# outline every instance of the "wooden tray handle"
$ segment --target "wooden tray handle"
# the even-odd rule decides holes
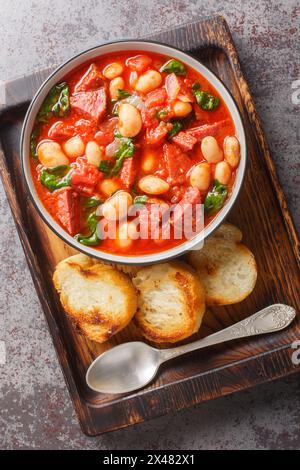
[[[57,66],[53,66],[34,73],[18,77],[8,81],[0,81],[0,118],[11,109],[25,105],[29,103],[40,86],[49,75]]]

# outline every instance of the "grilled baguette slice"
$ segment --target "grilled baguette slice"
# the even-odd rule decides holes
[[[198,331],[205,311],[205,299],[204,288],[194,272],[190,267],[182,263],[176,262],[153,265],[153,266],[141,268],[133,279],[133,282],[139,292],[138,299],[138,310],[135,317],[135,321],[142,334],[149,340],[157,343],[168,342],[173,343],[184,339]]]
[[[227,305],[237,303],[245,299],[254,289],[257,277],[257,269],[255,259],[252,253],[246,246],[241,243],[242,235],[241,231],[236,227],[230,224],[223,224],[215,233],[204,242],[204,247],[199,250],[192,250],[188,255],[188,261],[196,271],[204,286],[206,294],[206,301],[207,305]]]
[[[129,278],[133,278],[142,267],[143,266],[135,265],[130,265],[120,264],[104,261],[103,263],[107,265],[111,266],[129,276]]]
[[[79,254],[68,258],[60,262],[57,266],[53,276],[54,286],[59,293],[61,302],[65,310],[80,330],[90,339],[99,342],[104,342],[126,326],[130,322],[136,311],[137,305],[137,295],[136,290],[128,277],[123,273],[110,266],[104,264],[82,254]]]

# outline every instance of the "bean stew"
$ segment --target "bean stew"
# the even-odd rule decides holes
[[[164,236],[164,219],[161,214],[167,213],[172,226],[174,215],[170,215],[170,207],[203,204],[205,226],[213,219],[230,197],[240,159],[240,147],[233,120],[225,103],[211,84],[194,69],[172,58],[155,53],[128,51],[103,56],[76,69],[53,87],[44,101],[36,117],[30,140],[31,170],[36,191],[45,208],[60,226],[80,243],[112,254],[141,255],[167,250],[184,242],[186,237],[177,238],[171,229],[168,237]],[[150,227],[154,220],[158,230],[154,237],[139,237],[139,227]],[[103,237],[103,227],[111,222],[116,223],[115,237]],[[151,217],[151,208],[155,205],[161,209],[158,216]],[[135,217],[129,210],[136,206]]]

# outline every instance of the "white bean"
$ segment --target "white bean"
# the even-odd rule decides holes
[[[105,202],[102,206],[102,214],[106,219],[111,221],[118,220],[122,219],[127,216],[129,206],[132,205],[132,196],[127,191],[120,190],[112,196],[107,200]]]
[[[196,187],[197,188],[201,191],[206,191],[209,187],[211,180],[210,169],[210,165],[207,163],[200,163],[193,168],[190,175],[190,183],[192,187]]]
[[[154,70],[148,70],[148,71],[141,75],[138,79],[136,83],[135,88],[138,92],[145,93],[147,93],[155,89],[160,86],[162,82],[162,78],[160,73],[158,71]]]
[[[85,153],[88,162],[93,165],[97,167],[99,167],[101,161],[104,153],[104,148],[99,146],[95,141],[89,141],[86,146]]]
[[[123,90],[125,87],[125,82],[123,78],[121,77],[117,77],[113,79],[112,79],[109,86],[109,90],[111,99],[117,99],[118,97],[118,91],[119,89]]]
[[[103,71],[103,74],[105,78],[110,79],[110,80],[115,78],[122,74],[124,70],[124,68],[122,64],[118,62],[113,62],[105,67]]]
[[[227,185],[231,177],[231,168],[229,164],[227,162],[223,161],[218,163],[217,164],[215,168],[215,173],[214,175],[216,180],[217,180],[222,184]]]
[[[142,122],[141,115],[138,109],[132,105],[127,103],[119,105],[119,124],[118,128],[122,136],[127,137],[135,137],[140,131],[142,127]]]
[[[141,191],[147,194],[156,195],[162,194],[167,192],[169,189],[169,185],[167,182],[160,178],[156,176],[152,175],[148,175],[139,180],[138,186]]]
[[[153,197],[151,197],[147,199],[147,203],[150,204],[154,204],[160,207],[158,208],[163,212],[169,209],[169,204],[167,203],[163,200],[159,198]]]
[[[114,192],[120,189],[120,187],[116,181],[112,179],[108,178],[101,181],[98,186],[99,190],[107,197],[111,196]]]
[[[174,103],[173,110],[176,117],[184,117],[188,115],[192,110],[193,109],[191,103],[187,102],[183,102],[183,101],[178,100]]]
[[[66,154],[71,158],[75,158],[83,155],[85,150],[85,145],[83,141],[80,136],[74,136],[68,140],[63,144],[63,148]]]
[[[141,165],[142,171],[145,173],[150,173],[153,171],[155,164],[156,156],[155,152],[149,149],[146,149],[142,156]]]
[[[208,136],[204,138],[203,139],[201,143],[201,150],[204,157],[209,163],[216,163],[222,160],[223,158],[223,153],[218,144],[217,140],[212,136]]]
[[[62,165],[69,165],[69,160],[65,154],[62,150],[60,144],[54,141],[46,140],[48,141],[42,141],[38,146],[37,151],[39,160],[43,166],[48,167],[54,167]]]
[[[117,238],[117,243],[120,249],[126,250],[132,247],[133,244],[135,239],[137,239],[139,234],[137,228],[136,224],[133,222],[126,222],[122,224],[119,227]]]
[[[238,139],[234,136],[227,136],[224,140],[223,146],[224,152],[224,156],[225,160],[229,163],[232,168],[234,168],[238,166],[240,159],[240,145]]]

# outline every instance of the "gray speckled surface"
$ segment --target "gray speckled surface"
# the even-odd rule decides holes
[[[65,384],[14,226],[4,192],[1,185],[0,214],[0,341],[5,341],[7,356],[6,365],[0,364],[0,448],[103,449],[197,449],[300,448],[300,383],[298,375],[208,403],[134,427],[95,438],[87,438],[80,431]],[[300,134],[299,122],[300,106],[291,104],[292,82],[300,78],[300,6],[298,0],[273,1],[174,1],[124,0],[120,1],[74,0],[0,0],[0,25],[2,45],[0,49],[0,78],[5,79],[60,62],[78,51],[94,45],[100,41],[128,37],[168,28],[215,13],[224,14],[231,28],[243,66],[261,116],[290,208],[300,232],[300,201],[299,194],[300,172],[299,154]]]

